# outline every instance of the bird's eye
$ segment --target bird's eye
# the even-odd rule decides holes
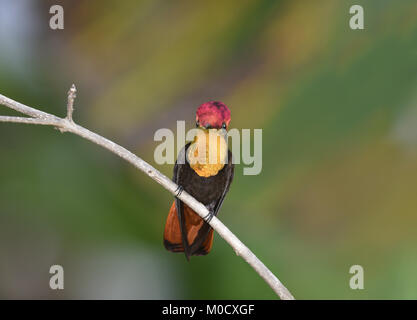
[[[226,129],[226,123],[223,122],[222,127],[224,129]]]
[[[196,123],[196,127],[200,126],[199,125],[199,121],[197,119]]]

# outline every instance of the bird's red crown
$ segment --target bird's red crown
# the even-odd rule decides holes
[[[208,129],[213,128],[219,129],[222,128],[227,129],[231,119],[231,113],[228,107],[223,103],[219,101],[209,101],[199,106],[196,113],[196,122],[197,126]]]

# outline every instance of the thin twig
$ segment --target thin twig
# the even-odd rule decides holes
[[[30,124],[45,125],[55,125],[58,124],[54,121],[48,121],[45,119],[29,118],[25,117],[5,116],[0,116],[0,122],[20,123]]]
[[[47,125],[58,128],[62,132],[71,132],[95,143],[103,147],[129,162],[153,179],[174,195],[176,195],[177,185],[170,179],[143,160],[125,148],[89,130],[74,123],[72,119],[73,109],[73,105],[76,95],[76,89],[73,84],[68,93],[67,115],[66,118],[60,118],[53,115],[22,104],[0,94],[0,104],[31,117],[29,118],[4,116],[0,116],[0,122],[24,123],[28,124]],[[250,249],[246,246],[215,216],[208,223],[234,249],[235,253],[243,258],[268,284],[281,299],[286,300],[293,300],[294,298],[284,285],[279,280],[253,253]],[[190,195],[184,191],[177,197],[185,203],[202,218],[207,217],[209,212],[205,206]]]

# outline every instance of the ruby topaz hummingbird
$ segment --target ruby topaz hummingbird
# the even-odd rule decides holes
[[[230,110],[225,104],[219,101],[210,101],[199,106],[196,113],[196,126],[199,130],[193,141],[185,145],[180,152],[174,167],[173,181],[178,184],[177,196],[184,190],[207,207],[209,211],[208,221],[218,213],[231,184],[234,173],[234,165],[232,161],[232,154],[227,145],[227,131],[231,118]],[[184,252],[187,259],[193,255],[205,255],[210,252],[213,240],[213,230],[209,224],[179,199],[175,198],[168,215],[164,233],[164,245],[167,250],[174,252]]]

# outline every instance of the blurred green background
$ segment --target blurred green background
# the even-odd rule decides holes
[[[223,1],[48,1],[0,0],[0,93],[23,103],[63,116],[65,112],[66,93],[73,82],[78,86],[78,96],[75,106],[75,121],[127,147],[171,178],[173,166],[154,164],[154,132],[160,128],[176,128],[176,120],[186,120],[189,127],[193,126],[196,106],[210,99],[223,100],[232,110],[231,128],[263,128],[263,170],[259,176],[243,176],[243,165],[237,165],[235,180],[218,217],[261,258],[298,299],[416,299],[417,295],[417,6],[416,0],[300,1],[257,0]],[[216,234],[212,253],[204,257],[194,257],[188,264],[183,255],[166,252],[162,244],[163,228],[173,197],[149,178],[116,156],[78,137],[45,127],[1,123],[0,128],[0,298],[275,299],[274,293],[246,263]],[[49,266],[61,264],[65,271],[65,290],[58,292],[49,289]],[[52,31],[49,27],[49,6],[61,3],[65,12],[65,30]],[[365,30],[350,30],[349,6],[361,3],[365,12]],[[365,269],[365,290],[351,290],[349,268],[357,263]],[[0,115],[15,114],[0,105]]]

